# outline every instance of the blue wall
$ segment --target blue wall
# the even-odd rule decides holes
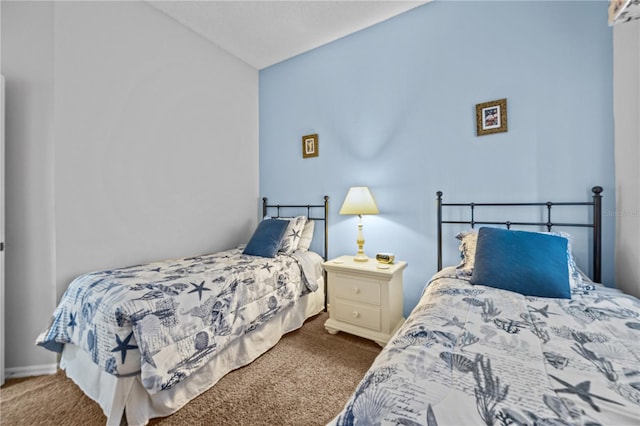
[[[604,186],[604,210],[614,210],[613,110],[612,105],[612,31],[607,25],[607,2],[437,2],[430,3],[367,29],[260,71],[260,193],[277,202],[320,202],[322,195],[330,195],[330,257],[355,253],[357,217],[337,215],[349,186],[368,185],[377,199],[380,215],[364,217],[365,251],[371,256],[382,250],[410,263],[404,274],[405,315],[414,307],[424,286],[436,269],[436,230],[435,191],[443,190],[446,202],[590,200],[592,185]],[[475,135],[475,104],[507,97],[509,132],[479,137]],[[604,217],[603,283],[613,285],[613,259],[614,217]],[[577,261],[582,270],[591,271],[590,252],[585,247],[589,234],[575,228]],[[302,159],[301,135],[319,133],[319,158]],[[444,265],[456,263],[456,228],[444,236],[448,247]]]

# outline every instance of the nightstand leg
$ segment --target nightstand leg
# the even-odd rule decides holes
[[[325,326],[326,331],[330,334],[333,335],[337,334],[339,331],[339,330]]]

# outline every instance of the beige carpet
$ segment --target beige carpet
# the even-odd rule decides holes
[[[373,342],[343,333],[331,336],[322,327],[328,316],[325,312],[307,321],[302,328],[284,336],[276,346],[249,365],[230,373],[209,390],[169,417],[150,420],[152,425],[324,425],[340,411],[380,350],[379,346]],[[0,425],[100,425],[106,423],[106,418],[97,404],[83,394],[75,384],[60,371],[55,375],[7,380],[0,390]]]

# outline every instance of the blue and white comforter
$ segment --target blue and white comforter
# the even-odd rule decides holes
[[[282,310],[295,303],[303,295],[318,288],[314,278],[308,280],[299,261],[292,256],[280,255],[273,259],[243,255],[240,250],[234,249],[214,254],[176,259],[136,266],[90,273],[76,278],[67,289],[52,317],[49,327],[37,338],[36,344],[61,353],[64,344],[72,343],[85,349],[101,369],[116,376],[141,375],[143,385],[151,393],[170,388],[197,370],[233,340],[260,326]]]
[[[507,291],[472,285],[455,277],[451,267],[437,275],[426,289],[420,301],[403,326],[379,355],[343,410],[331,423],[339,425],[515,425],[637,425],[640,421],[640,300],[619,291],[590,283],[574,289],[570,300],[529,297]]]

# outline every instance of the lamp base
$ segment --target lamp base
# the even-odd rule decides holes
[[[359,253],[354,256],[353,260],[357,262],[365,262],[369,261],[369,258],[363,253]]]
[[[365,253],[363,249],[365,241],[362,230],[363,226],[362,225],[362,215],[359,215],[358,233],[357,240],[358,249],[357,253],[354,257],[354,261],[359,262],[366,262],[369,260]]]

